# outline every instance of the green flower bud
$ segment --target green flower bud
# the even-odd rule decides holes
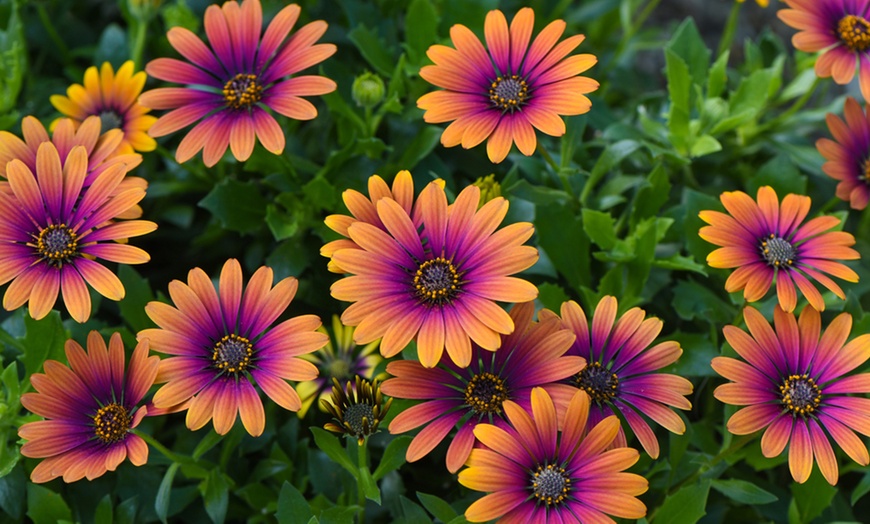
[[[482,206],[493,199],[501,196],[500,185],[495,179],[494,174],[487,175],[489,176],[479,178],[472,184],[480,189],[480,198],[478,207]]]
[[[378,104],[384,99],[385,93],[385,87],[381,78],[376,74],[367,71],[355,79],[352,86],[352,96],[357,106],[368,108],[372,108]]]

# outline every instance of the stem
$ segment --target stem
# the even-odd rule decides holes
[[[567,177],[567,172],[563,171],[552,157],[547,149],[543,147],[542,143],[538,141],[537,149],[549,167],[553,170],[560,180],[566,193],[573,196],[573,190]]]
[[[55,28],[43,4],[41,3],[36,3],[37,12],[40,20],[49,37],[59,53],[61,54],[62,61],[65,63],[70,63],[71,61],[67,47],[65,43]]]
[[[359,524],[363,524],[365,521],[365,513],[366,499],[364,489],[361,482],[357,481],[358,503],[360,507],[359,518]],[[367,449],[368,439],[366,438],[361,445],[358,446],[358,467],[360,471],[367,468]]]
[[[726,52],[731,48],[736,30],[737,23],[739,18],[739,11],[742,4],[738,2],[734,2],[721,39],[716,56],[720,56]]]
[[[135,429],[130,431],[144,440],[144,441],[171,461],[179,463],[189,463],[193,460],[188,457],[177,454],[170,450],[150,435]]]
[[[834,195],[818,212],[818,214],[823,214],[827,212],[832,208],[838,203],[843,201],[839,198]]]
[[[799,111],[807,103],[814,93],[817,87],[820,83],[820,78],[817,76],[809,89],[784,112],[775,118],[763,125],[759,127],[757,134],[758,134],[770,128],[775,127],[785,121]]]
[[[144,49],[147,32],[148,21],[147,20],[137,20],[134,36],[133,45],[131,52],[131,56],[134,62],[134,71],[142,70]]]

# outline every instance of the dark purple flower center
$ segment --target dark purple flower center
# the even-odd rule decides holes
[[[365,402],[350,404],[343,412],[343,424],[350,430],[352,435],[357,436],[367,436],[372,434],[372,424],[376,417],[373,405]]]
[[[570,488],[571,480],[566,474],[564,468],[554,465],[539,466],[536,471],[532,474],[531,483],[531,488],[535,498],[542,503],[548,505],[555,505],[562,502],[567,498]]]
[[[39,255],[46,259],[50,265],[61,266],[64,262],[68,262],[78,254],[77,249],[77,235],[63,223],[56,225],[51,225],[41,230],[36,238],[36,247]]]
[[[592,400],[600,404],[608,401],[615,397],[618,392],[619,382],[617,375],[606,368],[602,366],[600,362],[594,362],[589,364],[577,374],[574,380],[577,387],[586,391]]]
[[[528,85],[524,79],[516,75],[508,77],[499,77],[491,83],[489,91],[489,97],[495,107],[505,110],[513,111],[521,107],[528,97]]]
[[[117,129],[121,128],[123,121],[120,115],[114,111],[106,109],[99,113],[99,116],[101,124],[101,132],[105,132],[112,129]]]
[[[116,403],[111,403],[100,408],[93,418],[96,436],[102,443],[109,444],[117,442],[123,439],[130,427],[131,419],[127,410],[122,406]]]
[[[250,364],[252,352],[253,352],[252,345],[248,339],[234,334],[224,336],[213,348],[212,362],[217,369],[231,373],[240,373]]]
[[[816,384],[813,378],[809,377],[806,373],[802,375],[792,375],[787,378],[780,387],[780,393],[782,397],[782,403],[788,411],[795,415],[799,415],[805,417],[811,413],[819,406],[821,398],[821,390]]]
[[[456,268],[451,261],[441,257],[423,262],[418,268],[413,278],[413,283],[417,297],[423,302],[432,305],[443,305],[451,301],[458,294],[460,286],[460,279]]]
[[[488,372],[484,372],[473,376],[466,386],[465,393],[465,399],[466,403],[475,412],[479,414],[494,414],[501,413],[503,402],[508,399],[508,389],[504,380],[496,375]]]
[[[234,109],[244,109],[248,108],[260,100],[262,95],[262,86],[258,84],[256,75],[250,74],[238,74],[230,80],[225,85],[222,91],[227,105]]]
[[[842,18],[838,23],[837,31],[841,41],[851,50],[857,52],[863,52],[870,48],[870,23],[865,18],[849,14]]]
[[[768,238],[762,240],[760,247],[761,253],[768,265],[777,267],[784,266],[791,266],[794,262],[797,253],[793,245],[786,240],[771,233]]]

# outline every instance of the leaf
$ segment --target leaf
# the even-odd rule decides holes
[[[779,500],[775,495],[765,490],[750,482],[736,479],[726,479],[728,480],[715,479],[711,484],[713,488],[732,500],[739,503],[753,505],[759,505],[771,503]]]
[[[106,494],[100,501],[95,509],[94,522],[100,524],[113,524],[113,516],[111,494]]]
[[[319,524],[354,524],[354,516],[362,509],[358,506],[336,506],[322,511],[319,516]]]
[[[561,304],[571,299],[570,298],[563,288],[556,284],[548,282],[546,282],[538,285],[539,293],[538,299],[544,307],[554,311],[559,311]]]
[[[5,387],[5,402],[8,406],[18,402],[20,395],[20,385],[18,373],[17,361],[12,361],[3,371],[0,375],[0,379]]]
[[[22,466],[19,465],[11,470],[9,474],[0,478],[0,509],[17,521],[20,521],[23,515],[26,496],[27,479]]]
[[[719,97],[724,91],[727,86],[727,65],[731,51],[726,51],[720,55],[710,69],[709,72],[706,97],[711,98]]]
[[[641,142],[631,139],[625,139],[613,143],[607,146],[599,156],[589,175],[589,177],[583,190],[584,194],[590,192],[599,181],[605,175],[626,158],[642,147]]]
[[[124,501],[115,508],[115,520],[117,524],[135,524],[138,507],[138,495],[131,497]]]
[[[359,469],[359,481],[363,487],[363,491],[366,498],[375,502],[380,505],[381,501],[381,494],[377,484],[367,466],[363,468]]]
[[[168,468],[161,482],[156,495],[155,502],[155,512],[161,521],[166,524],[170,501],[172,484],[176,473],[181,464],[173,463]]]
[[[591,240],[604,250],[609,250],[613,248],[616,243],[617,239],[615,232],[615,222],[612,216],[608,213],[585,208],[582,210],[583,226],[584,230]]]
[[[57,524],[60,520],[72,521],[72,515],[69,507],[60,495],[40,485],[28,483],[26,488],[27,492],[27,516],[32,520],[34,524]]]
[[[116,70],[125,60],[129,59],[130,55],[127,44],[127,39],[126,32],[117,24],[111,22],[103,31],[100,37],[94,56],[94,64],[101,64],[106,61],[110,62],[114,65]]]
[[[257,187],[252,182],[243,182],[233,179],[224,179],[217,184],[197,205],[208,210],[216,217],[222,226],[230,230],[242,233],[251,233],[260,229],[264,223],[266,206],[269,202],[261,195]]]
[[[208,476],[200,485],[200,491],[203,498],[206,511],[212,521],[216,524],[222,524],[226,516],[229,498],[229,483],[224,475],[218,467],[210,471]]]
[[[359,476],[359,471],[356,465],[350,460],[345,449],[341,444],[339,439],[321,428],[312,426],[310,429],[314,437],[316,446],[323,451],[328,457],[348,471],[357,480]]]
[[[670,49],[665,49],[666,67],[666,73],[670,102],[670,108],[667,120],[670,140],[680,154],[686,155],[689,135],[691,79],[689,69],[685,61]]]
[[[807,193],[807,177],[801,173],[785,154],[780,154],[762,165],[755,175],[748,180],[746,188],[750,195],[755,195],[760,187],[768,185],[774,188],[780,200],[786,195],[792,193],[803,195]]]
[[[706,265],[699,264],[692,258],[676,254],[665,259],[656,259],[652,261],[653,265],[661,268],[671,270],[690,271],[706,275]]]
[[[703,319],[711,323],[728,323],[733,320],[737,312],[735,307],[724,301],[707,287],[692,280],[679,280],[674,289],[673,307],[679,317],[685,320]]]
[[[130,266],[123,264],[118,266],[118,276],[125,288],[125,297],[117,304],[122,316],[134,333],[155,325],[145,313],[145,305],[149,302],[154,300],[154,295],[147,279],[143,278]]]
[[[816,473],[810,476],[808,480],[803,484],[799,484],[795,482],[791,484],[791,489],[799,518],[799,522],[804,523],[808,523],[820,515],[830,506],[833,499],[837,492],[837,488],[829,485],[821,474]]]
[[[337,204],[337,194],[339,193],[335,187],[323,176],[317,176],[301,187],[307,202],[312,204],[317,210],[332,210]]]
[[[583,230],[581,217],[576,216],[567,206],[551,205],[540,205],[535,208],[535,226],[539,248],[543,250],[557,269],[574,289],[579,289],[581,283],[590,281],[591,277],[590,261],[588,256],[590,245],[590,240]]]
[[[212,429],[211,428],[208,432],[197,445],[191,456],[194,460],[198,460],[200,458],[207,452],[223,440],[224,436],[219,434]]]
[[[354,44],[369,64],[380,74],[385,77],[390,77],[395,61],[395,59],[392,54],[387,48],[376,32],[368,28],[364,25],[360,24],[346,35]]]
[[[430,523],[432,522],[425,510],[405,496],[399,496],[402,518],[397,519],[397,524],[419,524]]]
[[[633,228],[641,220],[650,217],[655,216],[661,208],[668,200],[671,187],[667,171],[661,163],[658,163],[646,178],[645,182],[638,190],[632,207],[630,224]]]
[[[445,523],[450,522],[458,516],[455,510],[444,500],[434,495],[430,495],[422,492],[417,492],[416,494],[424,508],[436,518]]]
[[[700,34],[693,18],[687,18],[677,29],[669,42],[665,46],[666,51],[672,52],[686,63],[693,82],[698,85],[703,85],[708,69],[711,53]]]
[[[65,362],[63,347],[68,335],[62,324],[59,312],[54,310],[41,320],[34,320],[28,315],[24,315],[24,322],[26,333],[23,341],[24,353],[20,358],[24,365],[26,374],[30,375],[40,370],[45,360],[49,358]]]
[[[711,480],[704,480],[697,483],[684,486],[673,495],[667,498],[650,521],[656,524],[692,524],[698,522],[706,513],[705,509],[711,483]]]
[[[413,169],[424,158],[429,155],[439,142],[442,130],[434,126],[427,126],[415,131],[414,137],[407,145],[402,148],[402,155],[396,163],[399,169]]]
[[[571,197],[564,190],[531,184],[526,179],[520,179],[515,183],[502,188],[503,194],[513,196],[540,205],[549,205],[557,203],[562,204],[568,201]]]
[[[412,0],[408,7],[405,22],[406,43],[412,63],[421,63],[430,45],[438,40],[437,29],[439,21],[438,15],[430,0]]]
[[[692,144],[690,151],[690,156],[696,158],[720,151],[723,149],[721,143],[710,135],[704,135],[697,138]]]
[[[711,360],[720,354],[715,345],[705,335],[689,333],[676,332],[666,338],[679,342],[683,352],[678,361],[664,369],[663,371],[685,377],[716,377],[720,376],[711,368]]]
[[[406,452],[412,440],[412,437],[405,435],[393,439],[386,447],[380,462],[372,475],[373,479],[377,481],[384,477],[388,473],[397,469],[406,463],[405,456]]]
[[[310,506],[301,492],[289,482],[285,481],[283,484],[278,497],[276,517],[280,524],[306,524],[313,516]]]

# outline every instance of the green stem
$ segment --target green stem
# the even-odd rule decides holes
[[[60,53],[63,63],[71,63],[69,52],[65,43],[55,28],[47,11],[42,3],[36,3],[37,12],[40,20],[49,37],[59,53]]]
[[[357,481],[358,503],[360,507],[359,518],[359,524],[363,524],[365,521],[365,511],[366,501],[365,492],[361,481]],[[366,438],[361,445],[358,446],[358,467],[360,472],[368,467],[367,460],[367,449],[368,439]]]
[[[178,463],[188,463],[192,462],[192,458],[181,455],[175,453],[163,445],[152,436],[138,430],[130,430],[136,435],[143,439],[148,444],[167,458],[172,461]]]
[[[717,53],[717,56],[721,56],[731,48],[736,30],[739,17],[740,8],[742,4],[738,2],[734,2],[720,41]]]
[[[838,197],[834,196],[827,202],[825,204],[818,212],[818,214],[822,214],[826,213],[837,204],[843,201]]]
[[[817,76],[810,88],[806,90],[802,96],[784,112],[760,127],[756,135],[768,129],[776,127],[788,119],[803,108],[815,92],[816,88],[820,85],[820,78]]]
[[[632,26],[630,32],[627,36],[629,38],[623,38],[628,41],[643,25],[648,17],[649,17],[661,1],[662,0],[650,0],[641,12],[639,16],[635,18],[635,22]]]
[[[148,21],[146,20],[137,20],[134,36],[133,46],[131,52],[131,56],[134,62],[134,71],[138,71],[142,69],[143,65],[143,60],[144,48],[147,35]]]
[[[564,189],[567,194],[573,195],[573,190],[571,187],[566,170],[561,169],[555,161],[547,149],[543,146],[541,142],[538,141],[537,150],[548,165],[555,173],[559,178],[562,183]]]

